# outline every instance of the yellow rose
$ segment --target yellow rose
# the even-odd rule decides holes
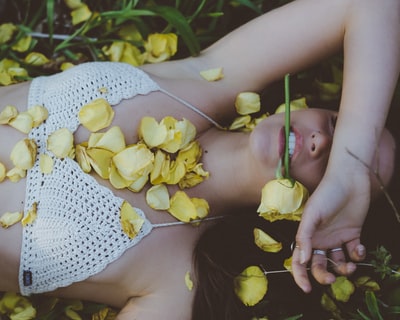
[[[265,219],[271,221],[286,219],[287,220],[299,221],[304,208],[305,202],[307,201],[309,194],[306,188],[300,183],[296,181],[292,184],[292,181],[288,179],[277,179],[269,181],[263,188],[262,193],[261,203],[256,211]]]
[[[145,44],[146,56],[146,60],[151,63],[159,62],[167,60],[175,54],[177,50],[177,35],[172,33],[166,34],[162,34],[157,33],[149,35],[147,42]]]

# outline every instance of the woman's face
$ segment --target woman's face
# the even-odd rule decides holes
[[[337,116],[337,112],[321,109],[310,109],[291,112],[291,126],[289,142],[290,166],[290,176],[304,184],[312,192],[321,180],[326,168],[328,159],[330,153]],[[251,140],[251,145],[253,152],[258,160],[269,168],[275,170],[284,155],[285,145],[285,135],[284,131],[285,115],[284,113],[272,115],[258,124],[252,133]]]
[[[291,126],[289,142],[290,164],[290,176],[302,183],[311,193],[315,189],[321,180],[326,169],[333,138],[337,116],[337,112],[321,109],[311,108],[303,110],[291,112]],[[285,142],[285,135],[284,130],[285,116],[284,112],[279,114],[272,115],[258,124],[251,134],[250,143],[251,148],[256,160],[260,162],[262,167],[269,173],[269,179],[274,178],[276,170],[280,161],[284,158]],[[379,142],[377,151],[371,167],[378,171],[380,178],[384,185],[388,184],[393,173],[394,168],[396,143],[393,137],[388,130],[384,129]],[[380,185],[374,174],[371,174],[372,190],[374,194],[380,189]],[[271,178],[271,171],[273,175]]]

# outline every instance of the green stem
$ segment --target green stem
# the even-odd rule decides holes
[[[286,143],[285,143],[284,164],[285,178],[290,179],[289,162],[289,146],[290,124],[290,97],[289,78],[289,74],[286,74],[284,83],[285,85],[285,139]]]

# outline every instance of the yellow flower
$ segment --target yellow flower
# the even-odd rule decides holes
[[[21,222],[23,226],[25,226],[32,223],[36,220],[37,214],[37,204],[35,201],[32,206],[28,211],[24,217],[23,218]]]
[[[28,64],[35,66],[41,66],[49,62],[50,61],[46,56],[41,53],[37,52],[31,52],[25,57],[24,61]]]
[[[306,98],[304,97],[298,99],[290,101],[290,110],[293,111],[301,110],[309,108],[306,102]],[[285,103],[284,103],[279,106],[278,107],[275,111],[276,115],[278,113],[284,113],[285,111],[285,107],[286,107]]]
[[[8,42],[12,37],[17,28],[14,24],[10,23],[5,23],[0,25],[0,44],[3,44]]]
[[[208,214],[208,203],[204,199],[200,200],[196,198],[192,199],[188,197],[186,193],[182,191],[177,191],[174,195],[170,200],[170,207],[167,211],[171,214],[177,219],[184,222],[190,222],[190,221],[203,218],[204,216]]]
[[[36,158],[37,148],[36,143],[31,139],[26,138],[16,143],[11,152],[10,158],[14,165],[19,168],[25,170],[32,168]]]
[[[307,190],[303,185],[296,181],[293,183],[288,179],[277,179],[269,181],[263,188],[262,193],[261,203],[256,211],[265,219],[271,221],[286,219],[287,220],[299,221],[309,195]]]
[[[0,218],[0,224],[3,228],[7,228],[17,223],[22,219],[23,215],[23,213],[21,212],[5,212]]]
[[[254,228],[253,232],[255,244],[261,249],[266,252],[279,252],[282,248],[282,243],[278,242],[262,230],[258,228]]]
[[[104,53],[109,59],[110,61],[119,62],[124,62],[134,66],[141,66],[144,62],[144,56],[137,47],[127,42],[119,41],[115,41],[109,47],[105,47],[102,49]]]
[[[146,193],[146,201],[148,205],[152,208],[156,210],[165,210],[169,209],[170,205],[169,195],[167,187],[163,184],[159,184],[161,185],[157,185],[150,187]]]
[[[350,298],[350,296],[354,293],[355,289],[353,283],[348,280],[345,276],[340,276],[338,277],[337,277],[335,282],[331,284],[331,290],[336,300],[343,302],[347,302]]]
[[[76,25],[85,21],[89,20],[92,14],[92,13],[89,8],[86,4],[83,4],[71,11],[72,23],[74,25]]]
[[[146,56],[146,61],[153,63],[159,62],[167,60],[175,54],[177,50],[177,35],[172,33],[164,34],[155,33],[148,36],[148,38],[145,44]]]
[[[253,306],[260,302],[264,297],[267,292],[268,288],[268,282],[266,276],[262,270],[257,266],[248,267],[239,275],[234,279],[234,286],[235,292],[238,298],[242,301],[244,305],[249,306]]]
[[[53,152],[55,156],[62,159],[70,156],[73,152],[73,134],[66,128],[61,128],[50,135],[47,140],[47,149],[52,152]]]
[[[237,95],[237,96],[235,100],[235,106],[237,113],[241,115],[245,115],[253,113],[260,111],[261,105],[260,98],[259,94],[258,94],[254,92],[242,92]]]
[[[213,68],[205,70],[200,71],[200,75],[206,80],[210,82],[220,80],[224,78],[223,69],[222,67],[217,67],[219,68]]]
[[[114,117],[114,111],[108,102],[108,101],[102,98],[98,98],[83,106],[79,112],[78,117],[81,124],[91,132],[95,132],[108,127],[111,123]]]
[[[122,229],[127,236],[132,239],[138,234],[144,222],[143,218],[142,218],[128,202],[124,201],[121,207],[120,217],[121,225]]]

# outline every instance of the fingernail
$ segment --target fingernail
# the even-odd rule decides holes
[[[306,259],[304,250],[301,250],[300,248],[300,262],[301,264],[305,264],[306,263]]]
[[[357,254],[360,256],[364,256],[365,252],[365,247],[362,245],[358,245],[357,248]]]

